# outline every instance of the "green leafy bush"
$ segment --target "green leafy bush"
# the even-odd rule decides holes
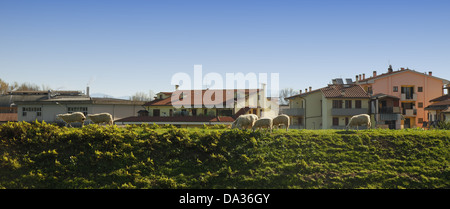
[[[126,127],[89,125],[82,128],[67,128],[44,123],[33,123],[19,122],[0,125],[0,188],[195,188],[450,188],[449,148],[450,130],[380,130],[347,131],[329,130],[304,130],[274,131],[274,133],[256,132],[218,127],[208,128],[183,129],[165,125],[131,125]]]

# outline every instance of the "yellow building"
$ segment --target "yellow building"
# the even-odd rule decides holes
[[[282,110],[282,113],[289,115],[291,119],[291,128],[310,129],[343,129],[347,125],[349,120],[353,115],[362,114],[369,114],[369,105],[370,97],[361,86],[353,84],[343,84],[333,83],[335,84],[330,84],[326,87],[314,90],[310,88],[305,90],[305,92],[287,98],[289,101],[289,109]]]

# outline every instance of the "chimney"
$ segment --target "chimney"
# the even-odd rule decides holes
[[[360,79],[358,79],[358,75],[355,76],[355,80],[356,82]]]
[[[175,91],[177,91],[179,87],[179,85],[175,85]]]
[[[312,91],[312,87],[310,85],[309,89],[310,93]]]
[[[432,76],[432,71],[429,71],[428,74],[430,76]]]
[[[300,88],[299,93],[300,94],[302,94],[302,90]]]
[[[373,77],[376,77],[377,75],[377,71],[373,71]]]
[[[365,78],[365,73],[362,74],[363,76],[362,80],[366,79]]]
[[[404,71],[405,69],[406,68],[401,68],[401,71]]]
[[[308,91],[307,87],[306,89],[305,87],[305,93],[309,92]]]
[[[88,85],[86,88],[86,96],[89,97],[90,97],[90,89]]]

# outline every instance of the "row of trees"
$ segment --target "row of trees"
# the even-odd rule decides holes
[[[6,94],[11,91],[43,91],[50,90],[50,87],[46,85],[39,86],[35,84],[29,83],[23,83],[19,84],[18,82],[10,83],[6,82],[1,79],[0,80],[0,94]]]

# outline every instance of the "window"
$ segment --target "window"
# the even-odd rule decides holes
[[[36,114],[36,116],[40,116],[42,115],[41,108],[42,107],[23,107],[22,110],[22,116],[24,116],[24,117],[28,115],[28,112],[35,112]]]
[[[78,112],[82,112],[85,116],[88,114],[88,108],[86,107],[68,107],[68,113]]]
[[[153,112],[153,116],[160,116],[160,110],[158,109],[154,109]]]
[[[398,86],[393,86],[393,92],[398,92]]]
[[[423,87],[418,87],[418,92],[423,92]]]
[[[339,118],[337,117],[333,117],[332,119],[333,121],[332,122],[333,126],[339,126]]]
[[[418,123],[423,123],[423,118],[418,118]]]
[[[407,100],[408,99],[413,99],[414,89],[414,87],[401,87],[401,93],[404,94],[405,94]]]
[[[332,108],[342,108],[342,100],[333,100],[333,103],[332,106],[333,104]]]
[[[362,108],[362,101],[360,100],[355,100],[355,108],[360,109]]]
[[[418,108],[423,108],[423,102],[418,102]]]
[[[298,120],[298,125],[303,125],[303,117],[299,117]]]
[[[345,100],[345,108],[347,109],[351,109],[352,107],[352,100]]]

